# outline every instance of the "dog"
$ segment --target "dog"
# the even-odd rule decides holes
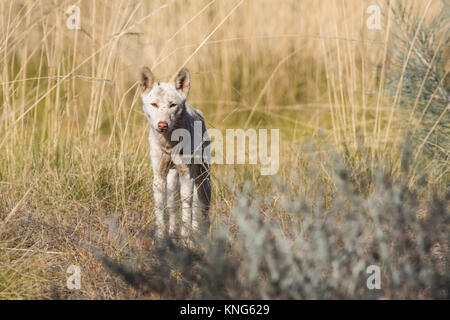
[[[141,96],[144,112],[150,124],[149,142],[151,163],[153,172],[153,189],[155,209],[155,227],[156,239],[162,239],[166,234],[165,221],[166,209],[169,217],[168,235],[174,235],[177,229],[177,215],[179,204],[181,204],[181,236],[187,238],[191,231],[199,231],[208,232],[210,222],[208,216],[211,198],[209,163],[210,156],[209,139],[206,130],[203,114],[198,110],[186,103],[190,88],[190,73],[186,68],[180,69],[173,83],[156,82],[149,67],[143,67],[141,73]],[[189,148],[188,152],[182,148],[177,134],[180,130],[189,133],[182,139],[183,146]],[[195,129],[200,126],[201,138],[195,137]],[[187,157],[181,151],[188,153]]]

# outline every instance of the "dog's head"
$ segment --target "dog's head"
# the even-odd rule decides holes
[[[159,133],[173,131],[174,125],[184,112],[185,106],[185,102],[188,96],[190,87],[190,74],[186,68],[181,69],[175,79],[174,83],[168,83],[156,82],[152,73],[148,67],[144,67],[141,72],[141,96],[143,104],[143,109],[152,127]]]

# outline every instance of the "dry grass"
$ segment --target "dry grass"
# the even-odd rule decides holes
[[[295,167],[301,180],[307,158],[302,155],[299,146],[307,141],[317,144],[324,142],[351,157],[355,167],[365,171],[364,158],[357,155],[361,145],[370,151],[372,159],[390,159],[395,165],[399,158],[393,147],[401,136],[398,123],[399,116],[383,93],[385,50],[389,32],[388,23],[378,32],[365,28],[367,16],[365,10],[372,1],[304,1],[288,0],[277,3],[271,0],[216,1],[137,1],[101,0],[57,1],[8,0],[0,2],[0,106],[0,298],[131,298],[139,296],[122,282],[107,274],[90,249],[96,248],[113,257],[127,258],[127,249],[134,246],[149,246],[148,231],[152,224],[151,172],[147,144],[148,125],[142,111],[136,84],[139,67],[147,64],[162,82],[169,80],[181,66],[186,65],[192,73],[191,103],[205,113],[208,128],[281,128],[281,167],[278,175],[294,186],[298,182],[290,174]],[[264,195],[269,192],[268,178],[261,177],[256,166],[214,166],[212,216],[228,216],[234,200],[233,189],[250,179]],[[82,266],[82,291],[69,292],[66,288],[66,269],[71,263]],[[66,8],[73,3],[81,7],[81,30],[69,30],[66,26]],[[320,179],[327,181],[329,174],[325,165],[321,165]],[[310,181],[306,194],[314,195],[317,181]],[[318,153],[323,160],[328,157],[324,148]],[[436,10],[439,1],[434,1],[429,12]]]

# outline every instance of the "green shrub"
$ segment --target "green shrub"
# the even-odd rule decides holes
[[[319,194],[313,199],[293,188],[284,182],[273,182],[271,189],[272,196],[282,195],[276,212],[264,212],[265,202],[271,202],[270,196],[262,199],[256,195],[250,182],[236,192],[236,203],[231,216],[231,222],[224,219],[218,222],[210,237],[194,237],[194,247],[187,247],[169,238],[147,252],[133,250],[126,261],[117,262],[100,254],[101,259],[106,267],[142,293],[156,292],[164,298],[237,299],[304,299],[389,298],[393,299],[426,298],[449,299],[448,249],[449,219],[448,203],[449,195],[431,191],[427,201],[421,204],[417,194],[425,195],[428,187],[423,178],[412,188],[408,188],[408,175],[410,162],[404,161],[400,178],[394,180],[388,170],[380,167],[374,175],[374,186],[368,194],[358,191],[357,185],[352,180],[352,169],[336,159],[333,165],[335,171],[333,182],[336,187],[331,201],[325,206],[326,193]],[[368,290],[366,283],[368,278],[367,269],[369,265],[378,265],[381,271],[381,290]],[[327,188],[323,182],[322,191]]]

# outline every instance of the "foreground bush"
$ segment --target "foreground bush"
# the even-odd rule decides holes
[[[313,199],[302,196],[302,190],[290,190],[286,184],[273,182],[272,189],[273,195],[281,195],[277,212],[265,212],[266,203],[275,199],[262,199],[255,195],[250,183],[241,189],[231,216],[231,222],[221,221],[218,228],[212,230],[210,237],[194,237],[195,245],[190,248],[169,239],[153,248],[149,252],[135,251],[127,262],[118,262],[99,254],[106,267],[142,293],[157,293],[163,298],[238,299],[334,299],[357,298],[420,298],[444,299],[449,297],[448,240],[449,229],[448,194],[439,195],[437,191],[430,191],[424,204],[419,202],[418,193],[424,194],[427,186],[422,178],[412,189],[407,187],[409,164],[405,153],[402,170],[403,174],[397,179],[393,179],[386,169],[379,169],[374,178],[373,188],[367,192],[361,191],[354,182],[354,170],[343,161],[338,161],[333,165],[336,170],[333,180],[335,191],[327,205],[326,192]],[[369,290],[366,284],[369,275],[366,271],[369,265],[379,266],[381,271],[381,290]]]

